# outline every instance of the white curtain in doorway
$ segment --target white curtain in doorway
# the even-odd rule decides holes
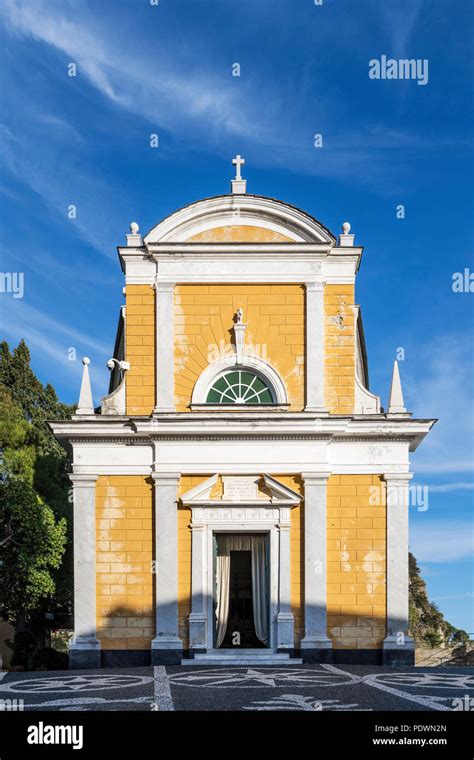
[[[255,632],[259,640],[266,645],[268,641],[268,629],[267,614],[268,608],[266,566],[266,535],[221,534],[218,539],[216,570],[217,576],[217,605],[216,609],[217,629],[216,647],[220,647],[224,640],[227,628],[229,609],[230,571],[230,551],[252,551],[252,591]]]
[[[253,608],[255,631],[258,639],[267,646],[268,640],[268,614],[267,591],[266,564],[266,537],[262,535],[251,536],[252,550],[252,588]]]

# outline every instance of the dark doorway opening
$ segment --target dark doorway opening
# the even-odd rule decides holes
[[[256,637],[253,612],[251,551],[230,551],[230,558],[229,614],[226,635],[220,648],[263,648],[266,646]]]

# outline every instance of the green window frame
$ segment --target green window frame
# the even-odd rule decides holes
[[[208,392],[206,400],[206,404],[247,404],[251,405],[268,404],[275,404],[275,399],[272,390],[268,384],[263,380],[261,376],[252,371],[241,369],[234,369],[225,372],[216,379]]]

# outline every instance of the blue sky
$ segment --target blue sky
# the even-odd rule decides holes
[[[2,272],[24,272],[24,298],[1,294],[2,336],[14,344],[23,336],[31,349],[33,367],[42,380],[52,382],[64,402],[77,400],[83,354],[91,357],[95,400],[106,392],[109,372],[104,365],[112,351],[123,283],[116,252],[134,219],[144,232],[172,211],[196,199],[228,192],[233,154],[244,154],[249,192],[280,198],[308,211],[337,234],[346,218],[365,250],[356,295],[363,309],[372,389],[386,402],[394,353],[402,346],[406,358],[400,365],[407,406],[419,417],[439,417],[438,425],[412,458],[417,484],[430,486],[428,511],[411,508],[411,546],[422,567],[431,595],[453,624],[474,632],[472,552],[473,510],[473,294],[452,292],[452,274],[473,266],[473,66],[473,6],[469,0],[351,0],[266,0],[160,0],[156,7],[147,0],[4,0],[0,10],[0,41],[4,62],[0,76],[4,100],[1,140]],[[368,77],[369,60],[381,57],[428,59],[430,80],[424,87],[411,80],[373,80]],[[314,133],[323,134],[323,148],[314,148]],[[151,133],[159,134],[159,149],[150,148]],[[397,205],[405,205],[405,219],[396,219]],[[240,63],[241,77],[232,77],[232,64]],[[77,219],[68,219],[68,206],[76,205]],[[77,65],[77,77],[67,76],[70,62]],[[70,347],[77,350],[77,361],[67,358]]]

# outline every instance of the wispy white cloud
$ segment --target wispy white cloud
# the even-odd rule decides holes
[[[4,0],[2,14],[12,33],[36,39],[67,56],[67,60],[77,64],[79,78],[85,77],[111,105],[148,121],[154,128],[170,132],[181,150],[199,150],[227,156],[238,141],[245,144],[248,158],[258,165],[284,168],[315,176],[345,179],[350,176],[352,182],[378,186],[384,192],[395,192],[402,159],[398,148],[426,149],[437,143],[426,136],[394,130],[386,125],[365,123],[356,129],[344,127],[352,121],[344,117],[344,99],[334,97],[334,92],[318,86],[316,112],[307,105],[315,95],[314,91],[295,94],[294,82],[286,83],[283,77],[250,75],[239,80],[232,79],[229,66],[221,66],[194,40],[180,46],[179,41],[160,38],[160,44],[151,51],[147,44],[137,45],[132,36],[125,46],[119,41],[113,23],[107,24],[95,18],[94,26],[90,24],[91,13],[80,4],[38,0],[33,3],[16,0]],[[401,11],[395,7],[382,17],[381,28],[390,30],[400,20],[399,38],[405,43],[418,17],[420,3],[415,1]],[[315,120],[326,130],[324,151],[316,151],[313,146]],[[386,182],[387,163],[390,167],[391,182]],[[375,18],[381,16],[374,7]]]
[[[417,560],[426,563],[448,563],[471,559],[474,552],[474,545],[473,524],[469,522],[444,521],[428,524],[421,520],[410,527],[410,548]]]
[[[157,50],[153,51],[156,59],[167,65],[159,72],[151,59],[135,50],[132,56],[129,50],[118,50],[105,33],[93,33],[89,14],[81,14],[81,6],[74,6],[74,12],[65,13],[63,3],[37,1],[33,4],[6,0],[3,13],[9,26],[19,34],[29,36],[46,43],[67,55],[78,67],[78,75],[86,74],[90,81],[101,93],[120,107],[144,116],[151,122],[159,122],[165,129],[174,127],[184,112],[192,119],[202,119],[217,133],[223,130],[242,136],[257,137],[260,124],[246,120],[242,94],[223,89],[220,77],[202,69],[180,71],[175,60],[167,58]],[[266,139],[270,136],[265,130]]]
[[[58,116],[52,113],[44,113],[36,112],[35,117],[37,122],[47,127],[51,127],[55,130],[61,131],[68,140],[72,139],[79,143],[83,141],[83,137],[74,125],[73,125],[65,119]]]
[[[440,600],[462,599],[465,599],[474,597],[474,593],[473,591],[469,591],[461,594],[451,595],[435,596],[431,598],[435,601]]]
[[[27,186],[42,199],[54,218],[56,224],[68,225],[71,232],[86,241],[90,246],[109,258],[115,258],[115,253],[105,233],[110,222],[110,204],[106,200],[112,195],[106,181],[95,173],[77,163],[69,142],[66,151],[60,149],[61,144],[78,134],[76,130],[64,121],[50,115],[43,116],[33,109],[29,116],[28,124],[23,126],[31,134],[21,133],[15,134],[5,125],[0,124],[0,160],[4,168],[18,182]],[[32,129],[36,121],[43,122],[43,127],[55,132],[55,140],[32,139]],[[73,205],[76,209],[75,217],[68,217],[69,210]],[[58,152],[62,154],[62,160],[58,160]],[[97,203],[98,198],[102,198],[102,204]]]
[[[14,347],[21,339],[25,340],[37,363],[41,364],[42,376],[54,385],[59,375],[76,385],[79,392],[82,367],[81,359],[84,354],[96,358],[90,368],[91,377],[95,394],[101,395],[106,392],[108,381],[108,371],[105,367],[105,362],[110,356],[110,347],[64,322],[54,319],[23,300],[12,300],[9,311],[9,321],[4,320],[2,326],[3,339],[7,339]],[[75,349],[75,355],[70,353],[70,349]]]
[[[455,483],[435,484],[436,485],[429,484],[429,491],[434,493],[435,492],[445,493],[454,491],[459,490],[474,490],[474,483],[470,482],[453,482]]]

